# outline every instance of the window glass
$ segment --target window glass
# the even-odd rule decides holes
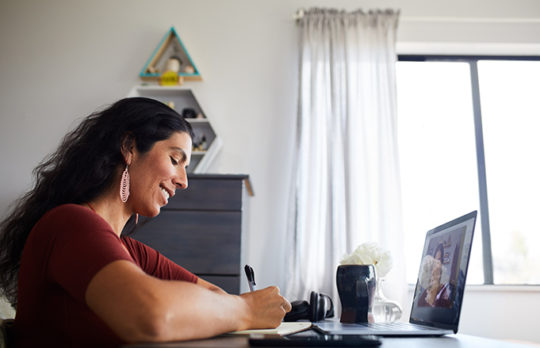
[[[407,278],[409,283],[416,283],[425,235],[428,230],[474,210],[479,210],[478,184],[475,137],[469,64],[460,62],[413,62],[399,61],[397,65],[398,117],[398,138],[402,189]],[[483,283],[483,276],[481,246],[481,225],[478,217],[476,227],[468,279],[468,283]]]
[[[494,272],[494,283],[499,284],[540,284],[540,254],[537,249],[540,244],[540,148],[540,61],[478,61],[484,139],[489,210]]]

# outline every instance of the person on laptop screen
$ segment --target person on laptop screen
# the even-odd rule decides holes
[[[421,294],[418,302],[419,306],[443,307],[447,307],[451,306],[451,296],[453,292],[453,288],[449,282],[443,283],[441,282],[443,273],[447,272],[447,268],[443,265],[444,247],[442,243],[439,243],[435,250],[433,255],[425,255],[422,266],[424,270],[423,275],[424,279],[420,282],[425,285],[425,289]]]
[[[160,101],[146,98],[126,98],[82,120],[81,124],[65,137],[58,150],[36,168],[34,188],[22,197],[0,226],[0,290],[16,307],[14,334],[17,347],[116,347],[126,342],[155,342],[204,338],[231,331],[277,327],[291,306],[275,286],[237,296],[231,295],[174,263],[155,250],[121,233],[127,223],[139,214],[155,218],[177,189],[186,189],[188,184],[186,169],[190,162],[193,132],[190,125],[175,111]]]
[[[462,249],[465,233],[465,227],[461,227],[457,229],[430,241],[428,250],[434,250],[422,259],[421,273],[418,285],[420,288],[417,294],[417,300],[418,306],[424,306],[445,308],[449,308],[453,307],[456,294],[456,290],[463,278],[463,274],[459,267],[459,260],[461,256]]]

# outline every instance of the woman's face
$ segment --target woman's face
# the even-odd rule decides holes
[[[159,214],[161,207],[168,203],[168,199],[174,195],[177,188],[183,189],[187,188],[188,184],[186,169],[190,162],[192,145],[191,137],[186,132],[175,132],[168,139],[156,142],[148,152],[142,154],[135,149],[133,151],[132,160],[129,167],[130,179],[130,194],[128,202],[130,204],[133,211],[144,216],[153,217]]]

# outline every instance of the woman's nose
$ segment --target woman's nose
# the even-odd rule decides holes
[[[188,186],[188,180],[186,172],[184,168],[177,176],[174,180],[174,183],[177,188],[182,190],[187,188]]]

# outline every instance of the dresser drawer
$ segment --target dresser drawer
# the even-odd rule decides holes
[[[136,230],[132,237],[159,251],[168,258],[192,272],[197,274],[230,275],[238,275],[240,270],[241,240],[241,212],[227,211],[214,211],[210,212],[200,211],[171,211],[167,210],[161,212],[159,216],[150,220]]]
[[[242,208],[242,202],[243,184],[242,180],[197,179],[190,179],[188,183],[188,188],[182,191],[177,190],[175,196],[170,199],[168,203],[163,209],[170,210],[236,210],[240,211]]]

